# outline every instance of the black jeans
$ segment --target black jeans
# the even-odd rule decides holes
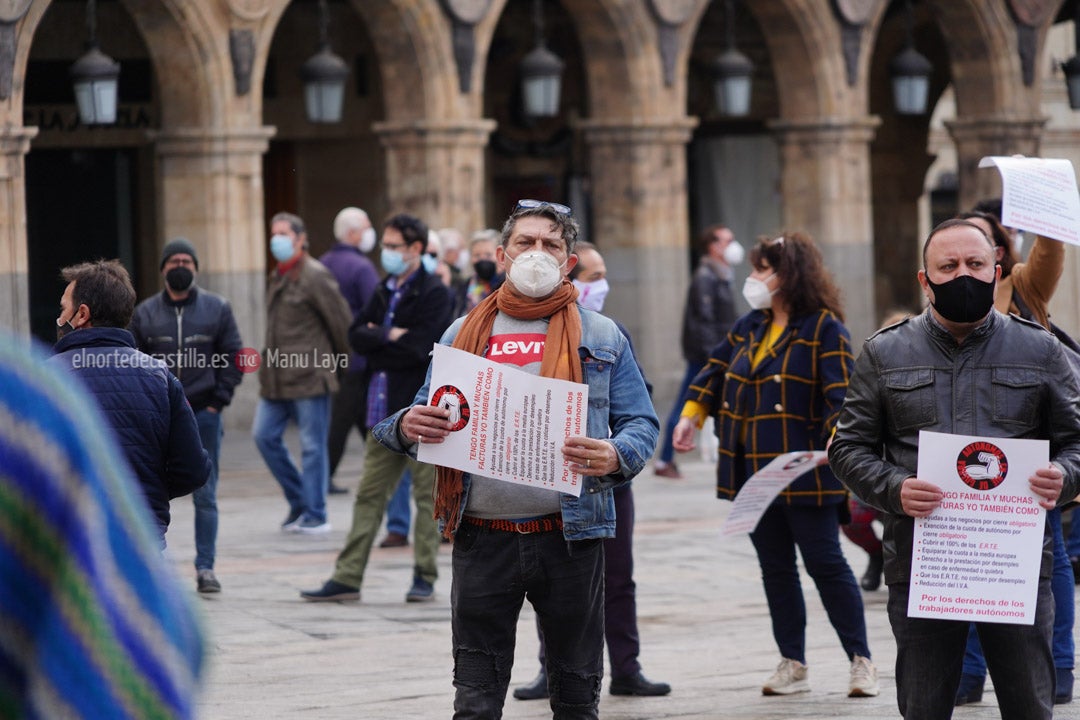
[[[526,597],[534,607],[545,638],[552,714],[558,720],[597,719],[603,667],[604,627],[604,559],[602,539],[567,542],[560,531],[528,534],[493,531],[463,523],[456,533],[453,550],[453,576],[451,594],[456,720],[501,718],[513,662],[519,613]]]
[[[896,674],[898,707],[903,717],[909,720],[945,720],[952,717],[956,692],[959,684],[969,625],[967,621],[907,617],[909,584],[889,585],[888,613],[897,645]],[[1003,720],[1048,720],[1052,717],[1055,674],[1051,644],[1054,610],[1049,578],[1042,578],[1039,584],[1034,626],[996,623],[976,623]]]

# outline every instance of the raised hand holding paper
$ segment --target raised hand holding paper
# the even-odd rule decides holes
[[[1080,245],[1080,201],[1073,166],[1068,159],[1052,159],[987,156],[980,159],[979,168],[997,166],[1002,178],[1002,213],[1001,222],[1004,226],[1032,232],[1071,244]]]

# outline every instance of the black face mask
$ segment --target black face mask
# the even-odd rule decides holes
[[[194,274],[192,270],[182,266],[178,266],[167,271],[165,278],[166,285],[172,290],[176,292],[183,292],[189,289],[193,283],[194,279]]]
[[[927,275],[927,282],[935,297],[933,306],[945,319],[959,323],[971,323],[981,320],[992,310],[996,281],[984,282],[969,275],[963,275],[941,284],[934,284]]]
[[[496,275],[496,262],[489,260],[478,260],[473,266],[476,276],[481,280],[486,282],[491,280]]]

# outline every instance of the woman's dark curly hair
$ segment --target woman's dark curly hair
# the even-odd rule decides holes
[[[760,237],[749,253],[749,261],[754,268],[763,271],[771,268],[778,276],[780,284],[777,290],[787,305],[791,316],[796,317],[825,309],[831,310],[842,322],[844,320],[839,290],[825,266],[821,252],[808,234],[801,232],[785,232],[779,236],[772,238]]]

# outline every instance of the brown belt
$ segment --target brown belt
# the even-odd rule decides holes
[[[487,519],[464,515],[462,521],[468,524],[494,531],[527,534],[545,532],[561,531],[563,527],[563,522],[561,514],[553,514],[534,518],[516,520],[502,519]]]

